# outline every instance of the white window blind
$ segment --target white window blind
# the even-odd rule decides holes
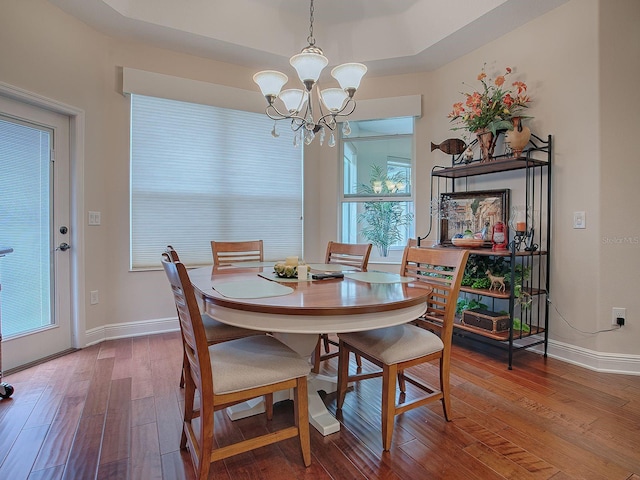
[[[0,246],[13,247],[15,251],[0,260],[0,283],[2,287],[2,333],[5,338],[48,326],[52,323],[51,311],[51,272],[49,268],[51,245],[51,232],[50,221],[52,202],[50,183],[52,172],[50,154],[53,131],[0,115],[0,218]]]
[[[293,133],[282,125],[278,127],[279,139],[270,134],[273,124],[265,115],[139,95],[131,95],[131,269],[159,268],[161,254],[169,243],[177,250],[183,262],[188,265],[206,265],[212,263],[210,240],[227,241],[264,240],[265,260],[279,260],[291,255],[302,255],[302,149],[293,147]]]

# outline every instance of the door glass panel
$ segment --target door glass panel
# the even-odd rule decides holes
[[[7,118],[0,118],[0,245],[14,248],[14,252],[3,258],[0,270],[0,283],[2,287],[2,335],[4,339],[40,329],[52,324],[51,305],[52,268],[50,255],[51,249],[51,237],[50,218],[52,193],[50,187],[51,166],[50,158],[52,131],[38,127],[14,122]]]

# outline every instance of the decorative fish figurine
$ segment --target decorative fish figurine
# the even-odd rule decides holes
[[[464,152],[466,147],[466,143],[462,140],[457,138],[450,138],[437,145],[431,142],[431,151],[438,149],[447,154],[454,155],[458,155]]]

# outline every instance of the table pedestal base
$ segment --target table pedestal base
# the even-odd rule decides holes
[[[404,308],[367,313],[342,315],[281,315],[233,309],[206,302],[206,312],[216,319],[230,325],[258,330],[264,330],[267,325],[273,336],[287,345],[302,357],[308,358],[314,350],[318,340],[318,331],[329,332],[343,332],[361,331],[402,324],[420,317],[426,310],[426,302]],[[309,422],[324,436],[340,431],[340,423],[326,408],[317,391],[322,390],[329,393],[337,391],[337,378],[309,373],[308,379],[308,396]],[[228,414],[232,420],[243,418],[265,412],[263,399],[253,399],[247,402],[227,408]],[[274,402],[293,398],[291,392],[285,391],[274,394]],[[202,292],[210,291],[210,272],[206,272],[205,287],[198,289]],[[308,329],[308,334],[304,328],[306,321],[314,326]]]
[[[323,390],[327,393],[331,393],[337,391],[337,378],[333,378],[323,375],[311,374],[308,378],[308,385],[309,391],[308,400],[309,418],[310,424],[324,436],[340,431],[340,423],[327,409],[318,392],[319,390]]]
[[[319,390],[323,390],[327,393],[331,393],[337,391],[337,379],[326,375],[310,374],[308,378],[308,398],[309,420],[310,424],[324,436],[340,431],[340,425],[338,421],[327,409],[318,392]],[[231,420],[236,420],[259,414],[265,412],[264,399],[260,397],[226,408],[227,414]],[[290,390],[276,392],[274,395],[274,403],[285,400],[293,399],[293,395]]]
[[[264,413],[265,409],[264,401],[262,397],[258,397],[253,399],[252,399],[226,408],[227,415],[233,421]],[[277,399],[275,397],[284,392],[276,392],[274,396],[274,402],[282,400],[282,399],[275,400]]]
[[[317,391],[324,390],[327,394],[337,391],[337,378],[318,374],[310,373],[308,377],[308,399],[309,423],[324,436],[340,431],[340,425],[337,419],[328,411]],[[314,350],[318,339],[318,334],[300,334],[277,333],[273,335],[302,356],[309,358],[309,352]],[[265,412],[264,400],[260,397],[226,408],[230,420],[236,420]],[[282,391],[274,393],[274,402],[293,399],[292,391]]]

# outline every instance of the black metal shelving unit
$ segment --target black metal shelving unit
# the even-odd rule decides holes
[[[501,293],[494,290],[461,287],[462,295],[476,295],[496,301],[508,301],[509,327],[507,331],[496,333],[461,323],[457,318],[454,330],[456,334],[493,345],[508,350],[508,368],[512,369],[513,353],[518,350],[540,345],[544,345],[544,355],[547,355],[549,319],[548,293],[550,288],[551,232],[552,135],[544,139],[532,134],[529,144],[520,157],[514,158],[508,154],[496,156],[492,161],[465,160],[462,154],[452,157],[451,166],[434,166],[431,173],[431,199],[440,198],[441,193],[455,192],[457,187],[467,191],[467,178],[484,175],[492,175],[513,171],[523,171],[522,178],[511,179],[510,182],[525,181],[524,208],[536,212],[534,222],[537,227],[527,242],[528,249],[524,250],[511,232],[508,248],[505,252],[496,252],[486,248],[470,249],[470,255],[509,257],[512,280],[516,277],[516,264],[531,271],[530,279],[522,278],[519,286],[512,281],[507,292]],[[518,301],[517,290],[523,296],[531,299],[531,304],[525,307]],[[527,326],[514,331],[514,317],[520,314],[520,323]],[[419,244],[427,236],[418,238]],[[427,237],[431,233],[432,219]],[[435,248],[459,248],[453,246]]]

